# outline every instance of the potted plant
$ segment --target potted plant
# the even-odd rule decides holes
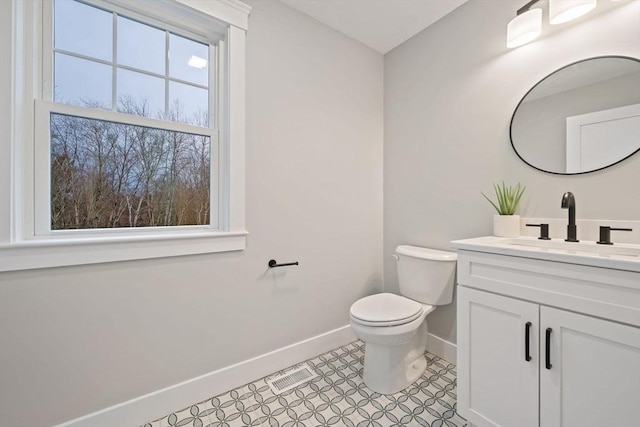
[[[518,237],[520,232],[520,219],[519,215],[514,215],[526,187],[522,186],[519,182],[516,186],[507,186],[503,181],[501,186],[493,183],[493,185],[497,198],[497,204],[490,199],[484,193],[480,192],[491,204],[497,211],[499,215],[494,215],[493,222],[494,235],[500,237]]]

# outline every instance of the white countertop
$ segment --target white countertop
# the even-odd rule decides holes
[[[513,238],[487,236],[453,241],[450,246],[457,249],[536,259],[621,270],[640,272],[640,257],[636,253],[640,254],[640,245],[628,244],[618,244],[614,246],[599,245],[592,241],[582,241],[578,243],[568,243],[561,239],[554,239],[546,241],[541,241],[534,237],[524,237]],[[610,253],[616,251],[627,254]]]

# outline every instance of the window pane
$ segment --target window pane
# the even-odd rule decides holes
[[[153,118],[164,119],[165,103],[165,80],[144,74],[121,69],[117,70],[117,86],[118,111]]]
[[[119,16],[117,17],[117,63],[120,64],[155,73],[165,75],[165,51],[166,35],[165,31]]]
[[[210,216],[210,137],[76,117],[52,113],[51,118],[51,230],[194,225],[208,225]]]
[[[62,103],[111,109],[112,103],[112,67],[102,64],[59,53],[55,53],[54,58],[54,101]]]
[[[205,127],[208,127],[208,90],[188,85],[175,82],[170,82],[169,91],[170,108],[169,119],[173,121],[177,121]]]
[[[170,34],[169,53],[169,75],[174,78],[202,85],[208,87],[209,69],[209,49],[207,45],[200,43],[178,36],[174,34]]]
[[[56,0],[54,4],[54,47],[107,61],[112,61],[113,14],[72,0]]]

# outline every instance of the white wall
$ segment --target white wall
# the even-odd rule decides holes
[[[15,427],[53,424],[80,416],[348,324],[348,308],[357,298],[382,289],[382,188],[383,56],[276,1],[248,1],[252,5],[247,50],[247,207],[248,249],[239,252],[7,273],[0,275],[0,425]],[[267,261],[273,257],[279,261],[300,261],[300,267],[267,271]],[[8,27],[3,24],[0,40],[7,40]],[[6,181],[8,171],[3,168],[0,181]],[[8,195],[3,185],[3,204]]]
[[[512,150],[509,139],[509,123],[514,109],[528,89],[552,71],[575,61],[599,55],[620,55],[640,57],[640,2],[599,2],[599,11],[569,24],[552,28],[545,26],[541,39],[512,51],[505,48],[506,25],[521,5],[509,0],[471,0],[413,38],[385,55],[384,235],[385,290],[397,291],[396,269],[391,254],[397,244],[414,244],[449,250],[451,240],[492,234],[492,209],[479,192],[492,192],[491,182],[524,183],[527,188],[520,211],[521,216],[566,218],[566,210],[560,210],[561,195],[570,190],[576,195],[578,219],[640,219],[640,154],[605,170],[581,176],[560,176],[542,173],[524,164]],[[430,332],[455,343],[455,304],[437,309],[428,319]]]

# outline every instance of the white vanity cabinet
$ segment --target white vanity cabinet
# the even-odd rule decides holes
[[[640,328],[616,323],[567,311],[540,306],[540,426],[640,426]],[[550,351],[550,368],[546,366],[546,348]],[[547,331],[550,331],[549,348],[546,342]]]
[[[536,427],[640,427],[640,274],[632,263],[629,271],[459,249],[458,262],[457,315],[458,332],[457,379],[458,411],[473,426]]]
[[[537,345],[534,341],[538,335],[538,305],[489,293],[458,286],[457,320],[458,325],[457,384],[457,410],[466,419],[478,426],[512,426],[531,427],[538,426],[538,383],[539,373],[537,361],[539,352]],[[530,361],[525,361],[525,327],[529,322]]]

